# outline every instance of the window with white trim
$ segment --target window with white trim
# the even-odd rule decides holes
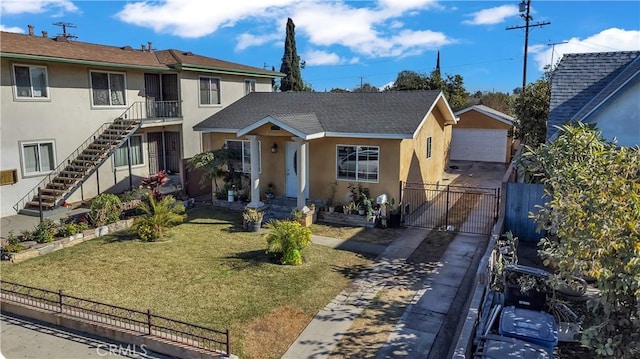
[[[126,106],[126,79],[124,73],[90,71],[92,101],[94,106]]]
[[[230,164],[236,172],[251,173],[251,142],[247,140],[226,140],[225,144],[231,155]],[[261,152],[259,148],[258,170],[261,171]],[[260,147],[260,141],[259,144]]]
[[[144,164],[143,153],[143,143],[141,135],[134,135],[130,137],[130,144],[131,164],[132,166]],[[128,165],[127,143],[118,148],[114,156],[114,165],[117,167],[129,166]]]
[[[36,141],[20,141],[23,176],[33,176],[50,173],[55,167],[55,144],[54,140],[40,140]]]
[[[13,65],[14,78],[14,82],[16,98],[21,99],[49,99],[49,94],[47,72],[47,68],[43,66],[23,65],[17,65]]]
[[[432,157],[432,137],[430,136],[426,138],[426,158],[429,159]]]
[[[245,95],[256,91],[256,80],[252,79],[246,79],[245,81],[244,79],[245,89]]]
[[[220,105],[220,79],[212,77],[204,77],[202,76],[199,78],[200,88],[199,94],[200,98],[200,105]]]
[[[378,182],[379,178],[379,154],[380,150],[378,146],[365,146],[343,145],[336,146],[336,167],[337,179],[362,182]]]

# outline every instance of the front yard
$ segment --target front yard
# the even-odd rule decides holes
[[[243,232],[240,214],[207,208],[198,208],[190,211],[186,222],[172,230],[165,240],[145,244],[126,231],[120,232],[93,240],[17,264],[5,263],[0,264],[3,280],[54,290],[61,289],[68,294],[141,310],[149,308],[155,313],[218,329],[231,328],[232,352],[244,358],[279,358],[317,311],[337,295],[369,260],[357,254],[311,245],[304,252],[305,263],[299,267],[274,264],[265,253],[265,242],[261,234]]]

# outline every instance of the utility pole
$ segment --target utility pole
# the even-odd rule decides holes
[[[549,66],[549,71],[553,70],[554,60],[555,45],[564,44],[568,43],[568,41],[563,41],[561,42],[549,43],[548,46],[552,46],[552,50],[551,59]]]
[[[545,22],[530,24],[530,21],[534,19],[530,14],[530,10],[531,0],[523,0],[519,5],[519,13],[525,13],[520,15],[525,21],[525,26],[515,26],[507,27],[506,30],[520,29],[524,28],[525,30],[524,56],[523,75],[522,93],[524,94],[526,90],[526,76],[527,62],[528,46],[529,28],[534,27],[539,27],[550,24],[550,22]]]

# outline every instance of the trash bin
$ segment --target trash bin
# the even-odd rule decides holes
[[[521,265],[506,265],[504,271],[504,307],[511,306],[534,310],[543,310],[546,302],[546,298],[548,291],[547,279],[549,275],[548,271],[533,267]],[[536,287],[525,291],[521,290],[521,286],[519,282],[522,278],[534,282]]]
[[[553,354],[553,348],[558,344],[558,328],[554,317],[548,313],[541,311],[537,311],[510,306],[503,309],[500,319],[499,330],[499,334],[505,336],[518,339],[541,346],[547,349],[548,353]]]
[[[551,359],[553,356],[548,352],[547,348],[525,341],[514,338],[492,334],[489,334],[484,339],[484,343],[481,350],[477,354],[480,358],[485,359],[509,358],[530,359]]]

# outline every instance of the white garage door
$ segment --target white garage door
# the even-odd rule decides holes
[[[450,158],[454,160],[485,161],[490,162],[505,162],[506,157],[507,139],[507,130],[483,129],[454,129],[452,131],[452,136]]]

